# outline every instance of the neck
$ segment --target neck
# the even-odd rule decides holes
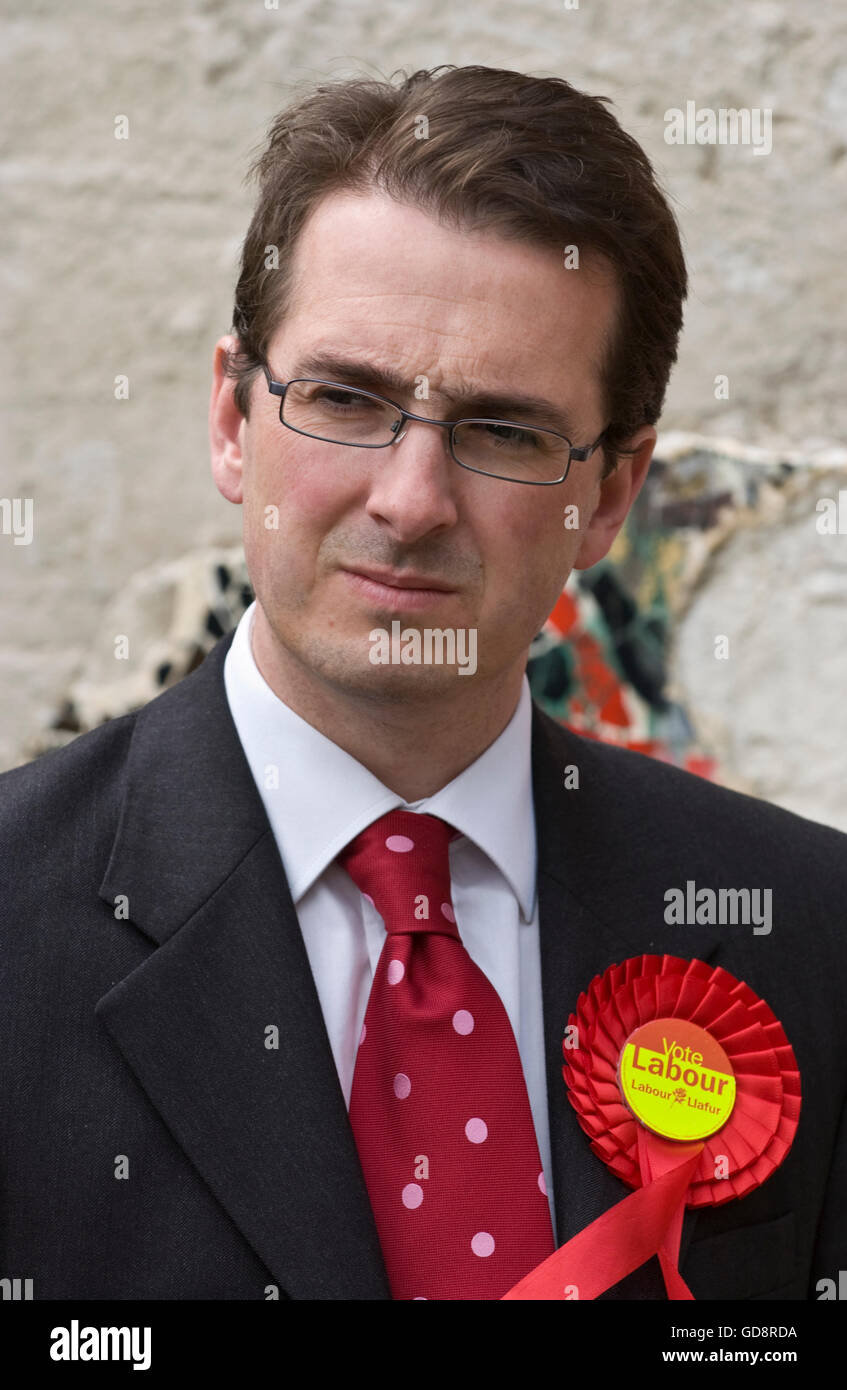
[[[289,708],[367,768],[384,785],[410,803],[435,794],[473,762],[497,739],[517,709],[526,662],[526,652],[513,666],[491,678],[478,675],[466,679],[456,678],[440,690],[405,688],[401,696],[372,689],[342,687],[304,664],[277,640],[260,604],[256,605],[250,638],[254,660],[265,682]]]

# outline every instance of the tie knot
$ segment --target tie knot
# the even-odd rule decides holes
[[[449,843],[459,832],[438,817],[396,809],[382,816],[354,838],[338,857],[338,861],[381,915],[389,933],[435,932],[458,937],[450,892]]]

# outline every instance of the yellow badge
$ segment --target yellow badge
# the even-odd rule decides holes
[[[686,1020],[677,1018],[660,1018],[642,1025],[629,1036],[621,1051],[618,1066],[618,1082],[625,1101],[637,1119],[647,1128],[661,1137],[687,1142],[704,1139],[721,1128],[730,1116],[735,1102],[736,1084],[732,1067],[726,1053],[709,1032]]]

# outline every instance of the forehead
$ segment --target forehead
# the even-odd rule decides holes
[[[425,374],[431,391],[458,387],[474,390],[520,388],[581,402],[586,411],[599,402],[599,372],[607,340],[613,329],[619,294],[613,269],[603,258],[586,250],[579,255],[579,268],[566,268],[565,248],[545,248],[502,237],[492,230],[473,231],[444,225],[418,208],[400,204],[378,192],[356,195],[344,192],[329,195],[317,205],[303,227],[295,250],[288,312],[272,338],[274,358],[320,346],[389,362],[412,378]]]

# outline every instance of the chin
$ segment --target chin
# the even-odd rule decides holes
[[[320,679],[341,692],[382,702],[411,703],[451,697],[464,687],[473,688],[473,674],[461,674],[457,665],[381,663],[371,663],[366,649],[363,655],[361,644],[357,642],[355,652],[349,649],[332,653],[322,644],[319,651],[313,649],[307,654],[301,652],[301,657]]]

